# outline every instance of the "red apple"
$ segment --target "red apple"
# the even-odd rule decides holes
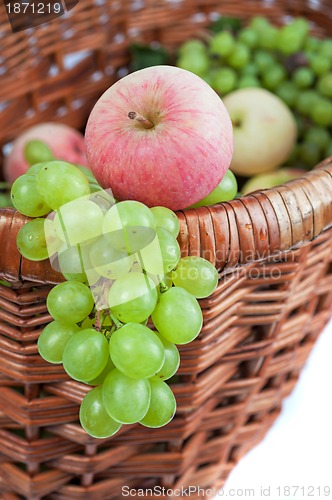
[[[168,66],[154,66],[131,73],[110,87],[97,102],[90,115],[86,129],[85,137],[89,166],[100,184],[105,188],[111,188],[117,200],[134,199],[142,202],[149,206],[161,205],[174,210],[187,207],[200,200],[214,189],[223,177],[228,168],[232,158],[233,146],[232,124],[228,113],[219,96],[201,78],[190,72],[179,68]]]
[[[63,124],[53,123],[41,123],[26,130],[16,138],[13,143],[12,148],[9,154],[5,159],[4,164],[4,175],[6,180],[11,183],[18,177],[26,172],[29,166],[24,157],[24,148],[27,142],[31,140],[36,139],[43,141],[48,145],[56,159],[64,160],[74,164],[87,165],[84,140],[82,134],[71,127]]]

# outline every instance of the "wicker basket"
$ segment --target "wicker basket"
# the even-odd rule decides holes
[[[12,287],[0,286],[0,494],[2,499],[119,499],[124,485],[134,488],[161,486],[168,488],[195,485],[205,488],[222,485],[235,463],[262,438],[279,413],[283,398],[290,393],[317,337],[330,317],[332,304],[332,220],[332,161],[326,160],[314,171],[281,187],[208,208],[179,212],[181,227],[179,239],[183,255],[207,255],[220,271],[220,284],[212,297],[201,301],[204,317],[204,327],[198,339],[181,349],[181,364],[178,381],[172,385],[179,405],[173,421],[164,428],[154,430],[136,426],[124,426],[118,435],[108,440],[96,440],[86,435],[77,423],[78,405],[88,389],[85,385],[69,380],[61,367],[44,362],[37,353],[36,341],[41,330],[50,319],[44,302],[50,287],[61,279],[45,262],[33,263],[20,257],[15,244],[16,234],[26,219],[11,209],[0,210],[0,278],[11,281]],[[265,14],[278,24],[283,23],[286,15],[302,15],[311,19],[313,31],[322,36],[332,30],[331,0],[321,0],[319,10],[309,6],[314,3],[303,0],[247,1],[180,0],[176,1],[82,0],[68,15],[35,29],[12,34],[4,9],[0,4],[1,70],[0,146],[4,145],[26,127],[45,120],[60,121],[82,129],[94,102],[103,91],[126,72],[129,61],[128,45],[131,41],[160,42],[172,50],[188,37],[206,27],[217,14],[239,15],[247,19],[259,13]]]

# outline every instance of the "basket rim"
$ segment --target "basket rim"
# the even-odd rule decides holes
[[[318,235],[332,227],[332,156],[317,165],[315,169],[285,184],[269,189],[256,191],[236,199],[209,207],[190,208],[176,212],[180,221],[180,233],[178,238],[182,255],[202,255],[215,265],[221,274],[253,262],[260,262],[279,254],[293,250],[316,239]],[[0,237],[3,243],[3,250],[0,254],[0,278],[12,282],[20,282],[26,280],[40,283],[53,284],[63,280],[63,276],[52,268],[49,261],[32,262],[22,257],[16,247],[16,236],[20,228],[31,219],[10,208],[0,209]]]

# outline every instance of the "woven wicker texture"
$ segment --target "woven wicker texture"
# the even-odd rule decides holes
[[[160,486],[173,489],[193,484],[205,488],[222,485],[238,459],[260,441],[279,413],[283,398],[290,393],[317,337],[332,313],[332,209],[332,162],[327,160],[314,171],[281,187],[212,207],[180,212],[181,230],[179,240],[183,255],[202,255],[214,263],[220,272],[220,284],[211,298],[200,301],[204,316],[204,329],[194,342],[181,348],[181,365],[178,379],[172,386],[178,402],[178,411],[173,421],[164,428],[155,430],[126,425],[114,438],[100,441],[87,436],[77,423],[78,406],[88,387],[68,379],[61,367],[44,362],[37,353],[36,341],[42,328],[50,320],[45,304],[48,290],[62,278],[46,262],[34,263],[21,258],[15,246],[15,236],[26,219],[10,209],[0,210],[0,277],[13,283],[11,289],[0,284],[0,495],[2,499],[111,500],[120,499],[123,484],[134,488]],[[82,128],[93,103],[108,86],[127,71],[129,60],[128,47],[131,40],[160,41],[172,50],[188,37],[205,28],[219,13],[249,17],[258,13],[266,14],[277,23],[282,23],[287,15],[304,15],[313,21],[313,31],[322,36],[331,30],[332,14],[330,0],[322,1],[316,11],[305,1],[223,1],[203,0],[153,1],[108,0],[104,3],[84,0],[67,16],[30,32],[12,34],[2,4],[0,8],[1,53],[0,118],[0,147],[28,126],[46,120],[56,120]]]

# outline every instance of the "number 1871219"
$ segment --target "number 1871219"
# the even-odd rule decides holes
[[[58,14],[62,11],[62,7],[61,3],[46,3],[38,2],[40,3],[32,2],[16,2],[14,3],[10,3],[6,4],[8,14],[37,14],[35,15],[42,14]]]

